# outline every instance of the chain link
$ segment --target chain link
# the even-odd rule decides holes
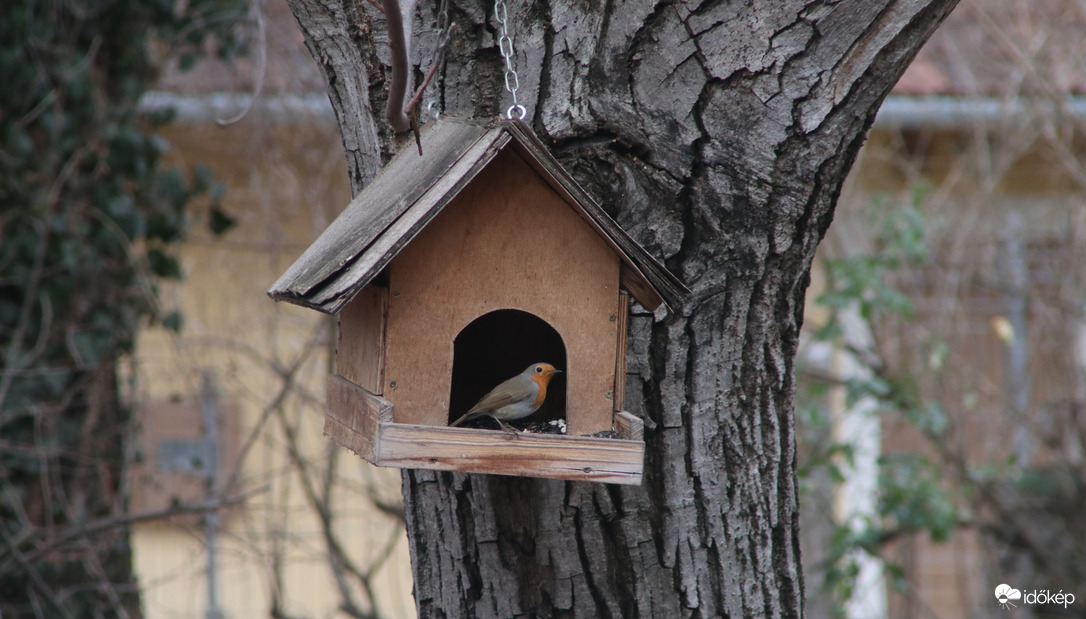
[[[507,30],[507,8],[504,0],[495,0],[494,10],[496,19],[501,27],[501,34],[499,40],[499,49],[505,63],[504,81],[506,90],[512,95],[512,104],[506,112],[506,117],[512,121],[515,113],[518,119],[523,120],[526,116],[526,109],[518,103],[517,94],[519,87],[519,79],[513,64],[513,41]]]

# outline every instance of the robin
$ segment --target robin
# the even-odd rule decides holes
[[[501,383],[487,394],[465,414],[449,425],[457,426],[468,420],[483,416],[495,418],[504,429],[512,429],[505,421],[524,418],[536,412],[545,400],[548,384],[553,376],[562,372],[548,363],[535,363],[516,376]]]

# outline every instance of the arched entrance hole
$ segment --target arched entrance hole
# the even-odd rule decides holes
[[[477,318],[463,328],[454,340],[454,353],[451,382],[450,405],[450,422],[465,413],[488,392],[501,382],[516,375],[533,363],[546,362],[561,370],[566,371],[566,348],[559,333],[545,321],[531,313],[512,309],[491,311]],[[551,381],[544,404],[529,420],[564,419],[566,406],[566,382],[564,374],[559,374]]]

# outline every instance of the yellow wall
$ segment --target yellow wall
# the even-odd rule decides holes
[[[225,617],[267,616],[277,596],[282,612],[291,616],[335,617],[342,601],[326,557],[326,546],[320,523],[307,501],[298,465],[293,463],[283,422],[294,432],[310,478],[320,493],[327,469],[334,468],[334,530],[360,569],[366,569],[391,538],[397,539],[387,565],[377,572],[373,583],[382,617],[414,617],[409,559],[402,524],[373,507],[371,491],[391,503],[399,502],[399,472],[375,468],[350,453],[335,449],[321,434],[325,377],[329,370],[329,341],[334,341],[333,320],[315,312],[270,301],[264,291],[350,200],[340,141],[332,126],[269,126],[256,117],[229,127],[177,126],[164,133],[172,146],[171,160],[186,167],[198,162],[207,163],[228,186],[224,206],[239,225],[217,240],[207,232],[206,214],[196,214],[192,237],[181,250],[185,281],[162,290],[164,311],[180,308],[186,321],[180,335],[153,328],[144,331],[133,365],[142,424],[142,451],[150,453],[176,429],[154,416],[185,412],[197,424],[202,374],[210,371],[217,382],[227,457],[221,469],[227,479],[236,471],[237,484],[223,491],[229,496],[248,495],[243,505],[224,511],[218,554],[219,607]],[[149,619],[206,616],[206,551],[200,520],[192,515],[136,526],[133,536],[135,565],[144,593],[144,608]],[[159,494],[200,503],[199,478],[156,473],[154,460],[140,464],[133,484],[151,484]],[[276,408],[286,372],[304,355],[293,387]],[[367,609],[359,583],[347,577],[355,603]],[[134,508],[159,508],[137,490]]]
[[[818,267],[825,259],[880,252],[873,239],[879,224],[877,204],[910,204],[918,187],[923,198],[915,205],[923,216],[930,258],[924,266],[903,268],[887,282],[908,294],[916,307],[915,315],[905,319],[883,318],[875,326],[879,350],[890,376],[915,376],[920,393],[945,407],[949,429],[939,449],[912,424],[893,414],[881,415],[882,453],[920,453],[935,461],[966,462],[971,467],[1000,469],[1012,453],[1024,419],[1014,410],[1007,386],[1008,344],[992,326],[995,319],[1006,319],[1010,286],[1003,259],[1008,231],[1021,243],[1028,276],[1023,295],[1029,300],[1027,345],[1029,350],[1030,412],[1044,411],[1045,424],[1055,424],[1052,403],[1070,402],[1076,380],[1068,359],[1068,299],[1081,292],[1079,273],[1083,212],[1082,142],[1058,142],[1042,134],[1040,122],[1000,126],[897,130],[876,127],[870,134],[842,193],[830,231],[820,247],[808,299],[812,301],[826,284]],[[925,534],[904,535],[886,548],[886,556],[903,566],[907,589],[889,594],[889,617],[919,617],[930,609],[945,617],[968,616],[979,608],[992,608],[992,590],[1005,567],[992,561],[991,539],[981,536],[979,527],[958,527],[948,542],[935,543]],[[805,330],[809,333],[826,322],[826,311],[808,303]],[[1053,457],[1052,445],[1039,446],[1034,465],[1043,465]],[[820,556],[822,541],[806,538],[805,556]],[[801,517],[805,523],[828,515],[814,511]],[[1035,420],[1027,420],[1033,436],[1044,436]],[[945,346],[945,361],[936,361],[937,343]],[[944,478],[948,489],[960,487],[949,472]],[[806,573],[808,585],[820,578],[816,568]],[[1011,227],[1015,215],[1021,216],[1020,230]],[[967,512],[977,504],[965,503]]]

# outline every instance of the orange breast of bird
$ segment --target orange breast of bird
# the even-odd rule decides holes
[[[539,374],[533,374],[531,377],[534,382],[538,385],[538,391],[535,399],[532,404],[533,407],[537,409],[542,405],[545,399],[547,391],[547,386],[553,375],[552,373],[546,372]]]

